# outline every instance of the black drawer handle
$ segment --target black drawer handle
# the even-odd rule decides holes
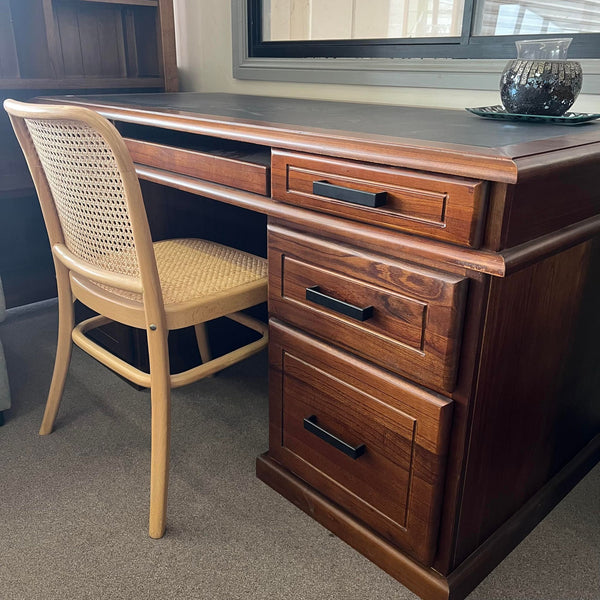
[[[306,288],[306,299],[312,302],[330,309],[359,321],[365,321],[373,316],[373,306],[359,307],[345,302],[322,293],[319,289],[319,285]]]
[[[326,181],[313,181],[313,194],[350,203],[371,207],[378,207],[386,204],[387,200],[387,192],[370,192],[348,188],[330,183]]]
[[[315,414],[303,419],[304,424],[304,428],[326,442],[342,452],[351,458],[355,460],[364,454],[366,450],[365,444],[361,444],[355,447],[348,444],[327,431],[318,425],[317,424],[317,418]]]

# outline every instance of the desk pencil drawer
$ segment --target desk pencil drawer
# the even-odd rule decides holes
[[[463,277],[418,267],[271,225],[269,229],[269,310],[271,315],[298,327],[375,363],[438,391],[450,394],[454,387],[458,363],[464,309],[468,280]]]
[[[271,406],[270,455],[318,491],[425,564],[430,564],[435,552],[449,432],[451,422],[452,402],[392,376],[345,353],[271,320],[270,356],[271,368]]]
[[[421,173],[405,169],[384,167],[356,162],[274,150],[272,157],[272,195],[274,199],[351,219],[472,247],[479,246],[486,186],[484,182],[447,176]]]
[[[206,147],[203,151],[181,148],[143,140],[124,138],[134,163],[162,169],[263,195],[269,195],[270,185],[270,157],[266,152],[248,151]]]

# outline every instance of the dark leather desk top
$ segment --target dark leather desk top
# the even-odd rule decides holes
[[[521,167],[517,160],[526,157],[529,169],[551,162],[571,160],[573,152],[600,155],[600,121],[571,126],[552,124],[495,121],[481,118],[466,111],[385,105],[226,94],[190,93],[144,93],[54,97],[52,101],[85,105],[112,119],[215,136],[304,151],[333,154],[350,158],[510,182],[517,181]]]
[[[559,137],[585,134],[587,140],[589,133],[600,142],[600,121],[573,126],[551,124],[497,121],[481,118],[462,110],[450,110],[384,105],[226,94],[190,93],[127,94],[86,96],[77,98],[84,102],[181,114],[209,115],[256,123],[316,128],[413,139],[418,140],[494,148]]]

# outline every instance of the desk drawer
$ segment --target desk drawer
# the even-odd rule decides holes
[[[270,314],[399,374],[439,391],[450,393],[454,387],[457,369],[467,284],[466,278],[410,265],[274,226],[269,226],[269,306]]]
[[[270,185],[270,156],[263,151],[223,149],[218,147],[208,148],[204,151],[181,148],[144,140],[125,138],[125,142],[135,163],[158,168],[263,195],[269,195]]]
[[[477,248],[480,239],[485,193],[485,182],[421,173],[404,169],[383,167],[356,162],[275,150],[272,156],[272,195],[274,199],[351,219]]]
[[[394,377],[349,355],[271,320],[270,355],[271,369],[271,432],[270,455],[327,497],[426,564],[431,562],[435,550],[452,407],[452,402]]]

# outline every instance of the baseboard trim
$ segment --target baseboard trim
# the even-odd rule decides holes
[[[6,321],[14,321],[22,318],[31,316],[34,313],[57,309],[58,303],[57,297],[54,297],[27,304],[7,308],[6,313]]]

